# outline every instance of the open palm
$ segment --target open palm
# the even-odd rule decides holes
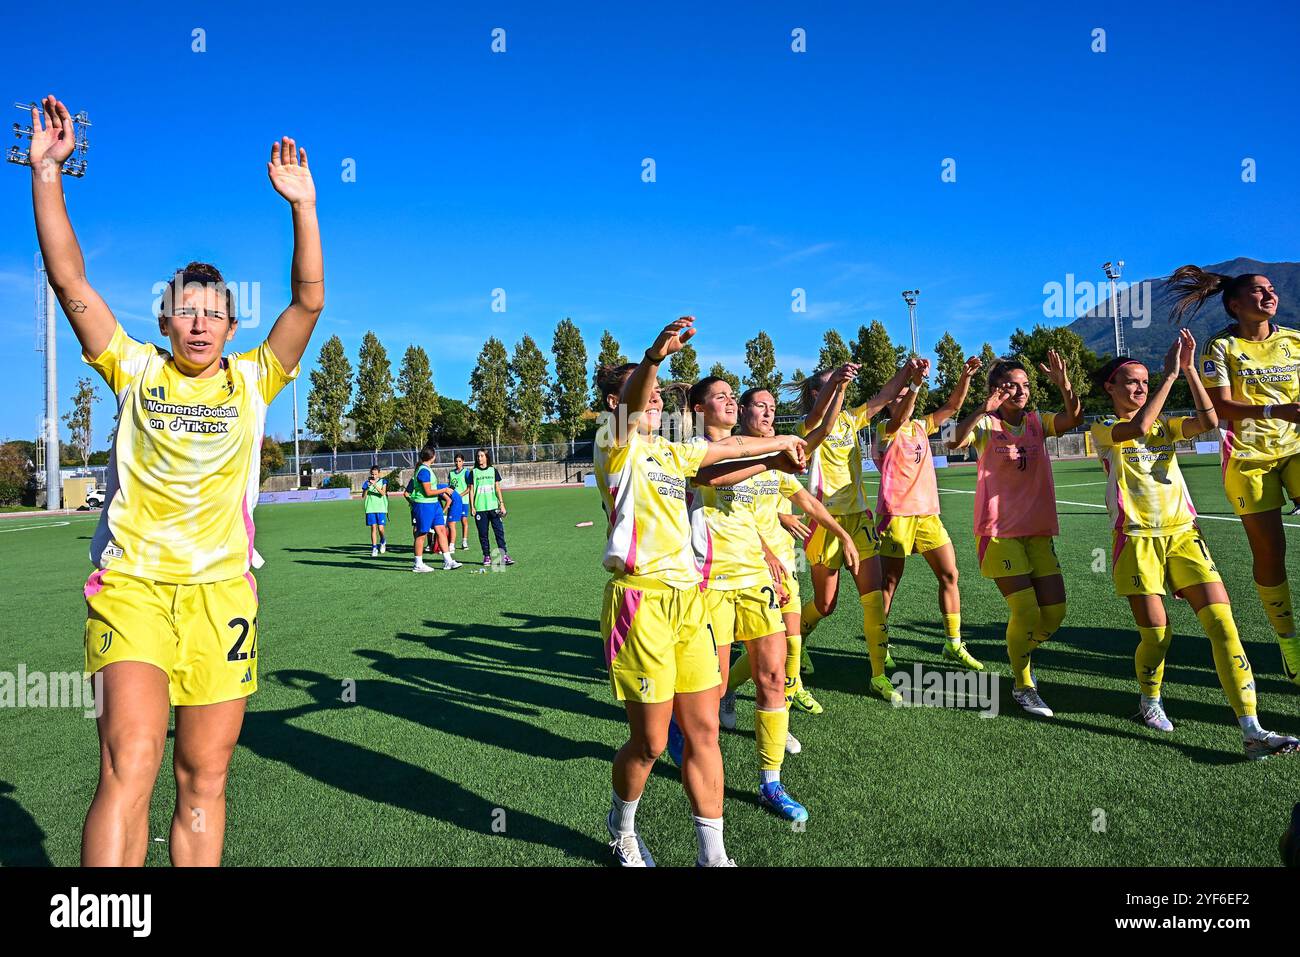
[[[268,164],[268,175],[275,190],[288,201],[292,203],[314,202],[316,197],[314,182],[308,167],[306,148],[299,149],[293,139],[287,136],[274,143],[271,149],[271,158]]]
[[[73,120],[66,106],[51,94],[42,101],[40,110],[34,105],[31,110],[32,137],[29,152],[30,163],[34,167],[47,160],[61,166],[73,152],[75,145],[75,133]],[[42,114],[45,118],[42,127]]]

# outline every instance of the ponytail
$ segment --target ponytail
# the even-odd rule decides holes
[[[1182,325],[1196,315],[1208,299],[1216,294],[1220,294],[1224,311],[1235,321],[1237,317],[1230,305],[1230,300],[1258,274],[1252,273],[1230,276],[1206,271],[1194,265],[1187,265],[1177,268],[1167,280],[1165,296],[1173,299],[1170,315],[1171,320],[1177,324]]]

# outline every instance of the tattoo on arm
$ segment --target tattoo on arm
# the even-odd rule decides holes
[[[68,301],[67,306],[70,311],[74,313],[81,313],[87,310],[86,304],[82,301],[73,299]]]

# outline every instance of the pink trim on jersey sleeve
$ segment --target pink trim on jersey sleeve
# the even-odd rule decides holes
[[[624,561],[625,574],[631,575],[635,574],[635,563],[637,548],[637,540],[638,530],[635,521],[633,517],[632,528],[632,533],[627,554],[626,555]]]
[[[254,577],[251,572],[245,572],[244,577],[248,582],[254,596],[255,600],[258,599],[258,590]]]
[[[625,642],[641,602],[643,593],[637,589],[626,589],[609,638],[605,648],[605,658],[607,666],[611,666]]]
[[[242,515],[248,541],[248,560],[252,563],[254,548],[255,526],[248,507],[248,500],[246,494],[241,501]]]

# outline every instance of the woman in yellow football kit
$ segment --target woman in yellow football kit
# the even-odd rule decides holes
[[[826,438],[810,458],[809,489],[854,541],[860,560],[853,577],[859,593],[871,666],[870,692],[892,703],[902,700],[885,673],[888,648],[877,537],[862,478],[862,456],[858,433],[869,425],[871,418],[903,389],[915,371],[928,372],[928,360],[913,358],[904,363],[880,392],[858,407],[841,411],[831,423]],[[802,606],[801,617],[804,643],[819,621],[833,612],[837,603],[840,568],[844,565],[841,543],[829,529],[816,525],[804,548],[812,569],[813,597]],[[811,432],[825,421],[839,381],[849,367],[813,373],[804,383],[802,395],[805,417],[800,431]]]
[[[1177,462],[1176,442],[1212,431],[1219,423],[1209,396],[1191,367],[1196,358],[1196,343],[1189,330],[1183,328],[1166,355],[1161,385],[1152,393],[1145,365],[1125,356],[1109,361],[1095,376],[1096,383],[1110,398],[1115,414],[1092,425],[1092,435],[1107,478],[1107,505],[1112,521],[1112,571],[1117,594],[1128,599],[1140,636],[1134,662],[1140,691],[1138,719],[1148,727],[1170,733],[1174,728],[1164,709],[1161,694],[1164,665],[1172,634],[1163,600],[1167,588],[1187,601],[1210,639],[1219,681],[1240,724],[1246,756],[1256,759],[1297,749],[1300,740],[1264,730],[1256,717],[1255,679],[1237,630],[1225,588],[1195,521],[1196,513]],[[1193,417],[1162,416],[1163,407],[1180,372],[1187,378],[1197,413]]]
[[[786,792],[781,780],[781,769],[787,744],[789,718],[784,691],[785,629],[781,609],[789,595],[768,564],[758,526],[758,476],[778,467],[783,472],[800,471],[800,463],[777,456],[702,469],[694,478],[695,490],[688,496],[693,548],[703,577],[702,586],[712,635],[717,646],[722,692],[726,692],[732,641],[744,642],[756,676],[756,720],[755,737],[760,769],[759,804],[796,823],[807,820],[807,810]],[[710,444],[732,440],[743,446],[757,446],[772,439],[731,435],[738,418],[737,401],[728,382],[717,376],[708,376],[695,384],[687,396],[687,408],[700,420],[705,438]]]
[[[1013,699],[1029,714],[1048,718],[1054,714],[1039,695],[1031,667],[1033,651],[1055,633],[1066,616],[1065,584],[1054,550],[1054,537],[1059,533],[1054,482],[1045,438],[1071,430],[1082,421],[1082,405],[1071,384],[1064,359],[1054,350],[1049,350],[1047,364],[1040,363],[1040,371],[1051,379],[1062,396],[1065,411],[1053,414],[1027,410],[1031,399],[1028,372],[1018,360],[1004,359],[994,363],[987,376],[989,399],[958,424],[950,445],[954,450],[974,442],[978,451],[974,532],[976,536],[982,576],[994,580],[1009,607],[1006,640],[1014,680]]]
[[[802,685],[800,672],[802,651],[798,557],[795,546],[796,532],[787,531],[781,517],[793,515],[793,505],[797,505],[815,522],[831,530],[843,547],[846,566],[855,573],[859,559],[851,537],[796,478],[784,471],[768,467],[754,476],[756,526],[769,571],[780,601],[785,633],[784,695],[787,708],[796,707],[810,714],[820,714],[824,709]],[[775,435],[776,398],[767,389],[747,389],[739,401],[739,423],[742,436],[765,437]],[[720,716],[724,727],[735,727],[734,692],[752,678],[751,655],[745,654],[731,668]],[[821,427],[807,434],[805,455],[815,451],[840,410],[849,379],[842,380]],[[787,732],[786,750],[795,754],[801,750],[800,742]],[[772,675],[775,682],[780,680],[779,670]],[[806,531],[806,527],[796,521],[794,525]]]
[[[921,379],[917,376],[888,406],[889,418],[878,426],[875,460],[880,479],[876,513],[883,575],[883,599],[887,616],[910,554],[921,554],[939,582],[939,603],[946,639],[942,649],[943,659],[980,672],[984,666],[970,654],[961,638],[960,598],[955,550],[941,519],[936,478],[929,439],[959,411],[968,393],[971,379],[982,363],[978,357],[968,358],[951,393],[940,408],[916,421],[912,418]]]
[[[623,866],[653,866],[653,860],[635,829],[636,809],[653,765],[666,746],[674,712],[684,736],[680,775],[692,809],[698,844],[698,864],[713,866],[729,865],[722,834],[723,768],[718,742],[718,660],[700,587],[702,576],[692,551],[686,505],[688,482],[703,467],[740,457],[788,452],[802,468],[802,441],[789,436],[751,442],[736,439],[671,441],[658,434],[663,404],[657,380],[658,367],[694,336],[694,318],[684,316],[664,329],[638,364],[600,370],[597,381],[606,407],[594,450],[594,468],[610,530],[603,563],[612,576],[605,589],[600,625],[612,690],[626,708],[630,737],[613,758],[612,802],[607,824],[616,861]]]
[[[1291,681],[1300,684],[1300,640],[1296,631],[1286,567],[1286,540],[1280,510],[1286,498],[1300,499],[1300,332],[1274,323],[1279,300],[1267,277],[1251,273],[1232,277],[1211,273],[1190,265],[1177,269],[1169,279],[1176,298],[1171,314],[1179,322],[1217,294],[1232,323],[1207,341],[1201,358],[1200,375],[1221,422],[1223,477],[1226,495],[1244,527],[1253,556],[1253,579],[1262,605],[1279,641],[1284,672]]]
[[[146,857],[150,797],[166,744],[170,704],[175,706],[174,766],[177,796],[168,845],[175,865],[219,865],[224,837],[226,772],[241,728],[247,695],[256,690],[258,598],[250,567],[254,562],[252,511],[257,499],[261,442],[267,405],[294,375],[323,306],[323,268],[313,183],[305,154],[287,137],[273,145],[267,167],[272,186],[291,205],[294,236],[291,302],[258,349],[222,357],[238,326],[234,298],[215,267],[193,262],[171,278],[161,298],[157,325],[171,351],[131,339],[85,277],[84,260],[64,205],[60,168],[73,149],[73,122],[65,105],[50,95],[32,114],[32,191],[37,232],[50,283],[81,345],[84,359],[108,381],[118,404],[106,503],[91,548],[97,568],[86,583],[85,670],[99,675],[100,779],[84,825],[82,865],[141,865]]]

